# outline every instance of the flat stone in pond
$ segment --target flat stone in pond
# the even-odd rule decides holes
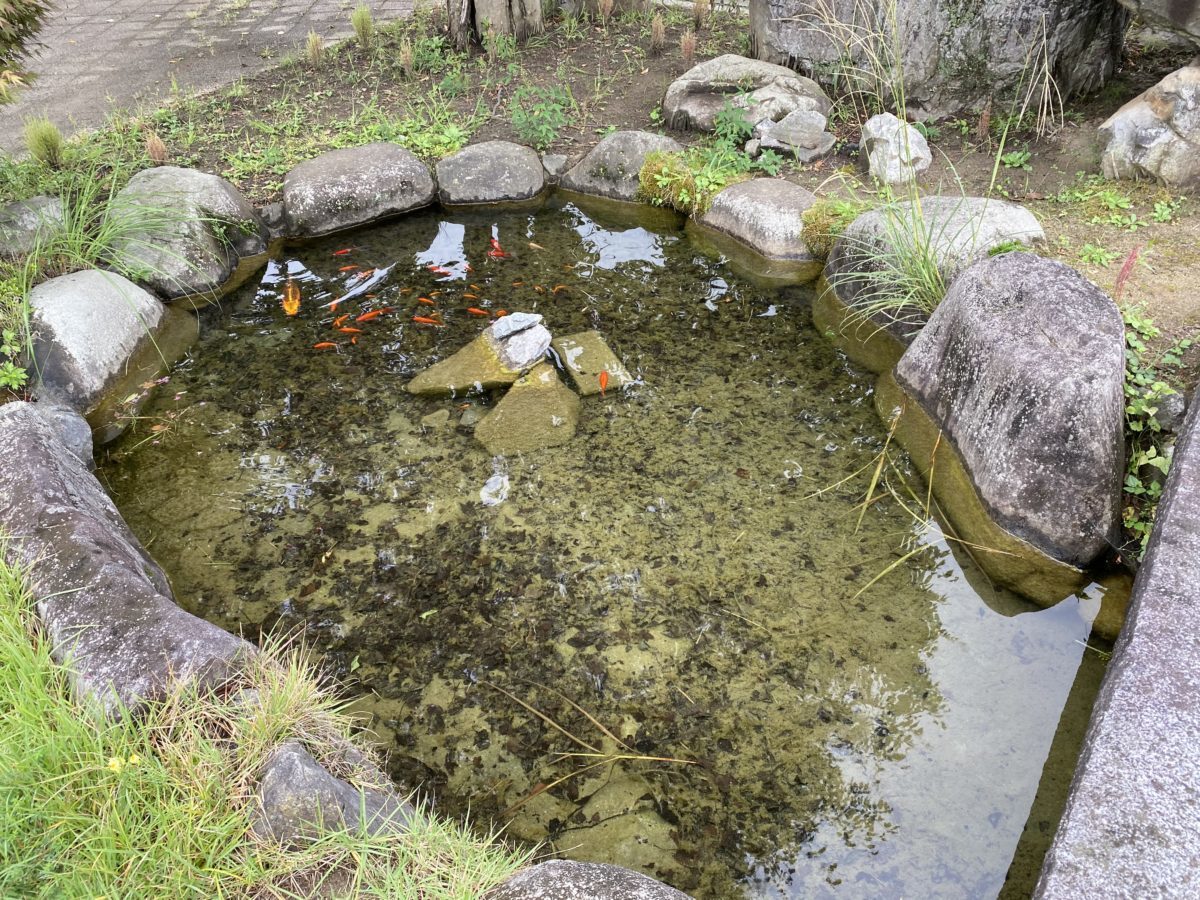
[[[62,204],[58,198],[40,196],[11,203],[0,208],[0,258],[13,258],[31,253],[40,241],[44,241],[61,227],[63,216]]]
[[[618,200],[631,202],[636,199],[639,186],[639,175],[647,154],[654,151],[678,152],[684,149],[675,140],[664,136],[640,131],[622,131],[607,136],[578,163],[562,176],[560,186],[566,190]]]
[[[448,205],[465,205],[487,203],[527,201],[538,197],[545,189],[545,176],[542,161],[533,149],[510,142],[495,140],[471,145],[436,163],[436,176],[439,202]]]
[[[509,385],[543,358],[550,346],[551,334],[542,324],[542,316],[528,313],[514,313],[497,320],[470,343],[452,356],[419,373],[405,388],[411,393],[424,396],[455,396],[473,391],[480,392]]]
[[[495,407],[475,428],[475,435],[485,446],[490,453],[503,455],[537,450],[566,443],[574,436],[578,421],[580,402],[578,395],[562,384],[553,366],[543,361],[516,381]]]
[[[552,860],[537,865],[518,873],[486,894],[484,900],[689,900],[688,895],[640,873],[614,865],[562,860]]]
[[[699,220],[702,225],[729,236],[751,251],[771,261],[787,263],[789,269],[794,269],[796,281],[811,281],[820,274],[824,262],[812,254],[803,237],[803,213],[816,202],[815,196],[803,187],[787,180],[763,178],[735,184],[720,192],[714,199],[710,208]]]
[[[627,370],[597,331],[591,330],[555,338],[551,344],[551,348],[557,356],[581,396],[600,394],[600,373],[607,372],[609,377],[604,391],[616,390],[634,381]]]
[[[123,373],[128,362],[151,337],[164,315],[164,307],[158,299],[121,275],[108,271],[86,270],[54,278],[35,286],[29,297],[35,334],[34,353],[44,386],[65,399],[86,414],[96,407],[108,389]]]
[[[431,205],[435,197],[434,179],[427,166],[407,149],[387,142],[378,142],[355,148],[330,151],[298,165],[285,176],[283,190],[287,234],[295,237],[324,235]]]
[[[681,130],[714,131],[717,116],[728,102],[745,110],[747,120],[752,123],[768,119],[776,122],[795,110],[812,110],[827,115],[832,104],[817,83],[784,66],[731,54],[727,54],[697,64],[668,87],[661,105],[668,127]]]

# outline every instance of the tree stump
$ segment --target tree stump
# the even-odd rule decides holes
[[[456,47],[462,49],[472,42],[479,42],[488,33],[489,24],[495,35],[512,35],[519,44],[544,31],[541,0],[447,0],[448,20],[451,40]]]

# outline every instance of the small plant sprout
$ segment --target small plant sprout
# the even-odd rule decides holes
[[[58,169],[62,166],[64,142],[62,134],[58,127],[45,116],[31,118],[25,123],[24,132],[26,147],[32,158],[53,169]]]
[[[351,14],[351,23],[358,43],[363,50],[370,50],[375,38],[375,26],[372,12],[368,4],[361,1]]]
[[[12,391],[17,391],[25,385],[28,379],[28,374],[26,369],[15,362],[21,351],[21,347],[16,333],[11,330],[5,330],[0,336],[0,389],[6,389]]]
[[[1119,254],[1092,243],[1086,243],[1080,250],[1080,260],[1085,263],[1102,267],[1106,267],[1112,264]]]
[[[651,53],[656,55],[662,53],[665,47],[666,35],[665,23],[661,13],[656,13],[651,22],[650,27],[650,49]]]
[[[694,27],[696,31],[702,30],[706,26],[711,10],[710,0],[693,0],[693,17]]]
[[[680,41],[680,54],[683,61],[690,64],[695,58],[698,42],[697,36],[695,31],[691,29],[687,29],[681,36]]]
[[[1016,169],[1028,172],[1033,171],[1030,162],[1032,154],[1029,150],[1015,150],[1003,154],[1000,161],[1005,168]]]
[[[309,64],[315,67],[319,66],[323,62],[325,50],[323,38],[314,30],[310,30],[307,37],[305,51]]]
[[[154,166],[161,166],[166,165],[169,160],[170,156],[167,146],[155,131],[147,128],[145,136],[145,145],[146,155]]]

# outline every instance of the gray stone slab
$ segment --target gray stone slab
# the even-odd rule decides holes
[[[664,136],[640,131],[623,131],[609,135],[602,140],[578,163],[563,175],[560,182],[562,189],[622,201],[630,202],[636,199],[639,187],[639,175],[647,154],[654,151],[678,152],[684,149],[675,140]]]
[[[471,145],[436,163],[436,177],[440,202],[447,205],[466,205],[487,203],[528,201],[537,197],[545,190],[545,174],[541,160],[534,149],[510,142],[497,140]]]
[[[485,895],[485,900],[688,900],[688,895],[642,874],[614,865],[563,860],[554,860],[534,866],[519,873]]]
[[[1200,896],[1200,644],[1200,413],[1193,402],[1174,460],[1147,552],[1135,584],[1128,616],[1101,688],[1062,821],[1046,860],[1035,895],[1038,900],[1076,900],[1082,898],[1191,898]]]

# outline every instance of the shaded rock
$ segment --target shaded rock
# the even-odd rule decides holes
[[[288,740],[277,749],[266,764],[257,793],[258,804],[252,815],[251,830],[257,837],[287,844],[310,842],[328,831],[346,828],[353,830],[364,829],[372,835],[385,831],[404,831],[415,814],[412,807],[398,798],[390,789],[368,786],[357,787],[332,775],[296,740]],[[386,778],[380,773],[377,784],[386,784]]]
[[[284,176],[283,196],[288,234],[292,236],[318,236],[369,223],[379,219],[431,205],[435,196],[434,179],[426,165],[406,149],[391,143],[378,142],[355,148],[330,151],[298,165]]]
[[[543,358],[550,345],[551,335],[541,323],[543,316],[527,313],[513,313],[498,320],[486,329],[473,341],[452,356],[418,374],[405,388],[411,393],[426,396],[454,396],[472,391],[479,392],[509,385]]]
[[[601,393],[599,378],[601,372],[608,372],[606,391],[620,389],[634,380],[627,370],[597,331],[590,330],[556,338],[550,343],[552,349],[580,395],[589,396]]]
[[[1020,205],[993,199],[954,197],[924,197],[917,207],[907,201],[867,212],[855,219],[835,242],[824,270],[824,283],[814,307],[814,325],[841,345],[854,360],[876,372],[890,369],[928,318],[928,311],[912,304],[884,311],[872,308],[895,290],[896,273],[904,256],[921,255],[935,263],[944,286],[948,287],[960,271],[998,247],[1014,242],[1028,246],[1044,240],[1044,232],[1034,216]]]
[[[641,131],[624,131],[608,135],[578,163],[562,176],[560,186],[566,190],[624,201],[635,201],[639,185],[639,175],[647,154],[654,151],[678,152],[683,149],[676,141],[663,136]]]
[[[167,299],[217,291],[231,279],[240,259],[266,252],[267,229],[254,209],[231,183],[217,176],[185,168],[162,166],[138,171],[115,197],[109,216],[125,221],[129,232],[114,241],[112,256],[125,270],[137,273],[136,279]]]
[[[574,435],[578,420],[580,401],[578,396],[562,383],[552,365],[542,362],[516,381],[495,407],[475,428],[475,435],[492,454],[507,454],[531,451],[567,443]]]
[[[861,134],[861,146],[867,157],[870,175],[879,182],[890,185],[902,185],[916,180],[918,174],[928,168],[932,161],[932,156],[925,139],[916,129],[888,112],[871,117],[863,126]]]
[[[517,874],[485,895],[485,900],[587,900],[688,900],[688,895],[639,873],[609,864],[554,860],[536,865]]]
[[[1099,134],[1104,145],[1101,163],[1103,174],[1110,179],[1152,178],[1181,190],[1200,190],[1200,65],[1191,65],[1175,71],[1145,92],[1124,105],[1100,126]]]
[[[80,460],[90,472],[95,469],[92,428],[84,417],[67,403],[51,399],[40,398],[34,407],[50,426],[58,440]]]
[[[441,409],[427,415],[421,419],[422,428],[434,430],[442,428],[449,424],[450,414],[449,410]]]
[[[164,314],[163,304],[151,294],[116,273],[94,270],[86,270],[51,279],[35,286],[29,297],[35,336],[34,354],[43,385],[67,400],[85,415],[95,409],[106,392],[123,374],[130,360],[140,348],[149,343]]]
[[[1193,46],[1200,46],[1200,0],[1118,0],[1121,4],[1134,12],[1137,18],[1143,22],[1152,24],[1186,37]]]
[[[1080,568],[1091,563],[1118,534],[1124,451],[1124,326],[1115,302],[1078,273],[1061,263],[1026,253],[1010,253],[980,261],[963,272],[896,366],[897,384],[918,402],[959,451],[978,494],[999,525],[1052,558]]]
[[[1200,831],[1200,758],[1195,737],[1200,731],[1200,706],[1194,702],[1200,690],[1200,573],[1195,562],[1200,558],[1200,414],[1193,407],[1181,436],[1145,555],[1134,584],[1130,610],[1097,699],[1062,818],[1033,896],[1039,900],[1073,900],[1084,897],[1200,897],[1200,868],[1197,864],[1196,834]]]
[[[533,149],[510,142],[497,140],[470,145],[436,164],[436,176],[439,201],[446,205],[523,201],[538,197],[546,187],[542,161]]]
[[[662,103],[663,113],[668,127],[681,130],[714,131],[717,114],[730,102],[746,111],[746,119],[752,123],[766,120],[777,121],[798,109],[828,114],[831,105],[827,96],[815,82],[783,66],[731,54],[727,54],[697,64],[668,87]]]
[[[65,447],[33,404],[14,402],[0,407],[0,504],[0,528],[12,538],[6,547],[7,561],[25,566],[40,618],[57,662],[68,664],[73,689],[80,698],[96,699],[110,716],[122,705],[136,711],[145,701],[162,696],[174,681],[195,680],[208,686],[226,679],[244,657],[256,652],[250,644],[178,608],[172,600],[168,580],[126,526],[110,499],[76,455]]]
[[[1154,416],[1163,430],[1172,433],[1179,433],[1182,428],[1190,405],[1185,395],[1179,392],[1173,392],[1160,398],[1158,402],[1158,411]]]
[[[801,186],[783,179],[757,179],[733,185],[720,192],[700,220],[700,224],[735,240],[746,250],[763,259],[758,268],[772,275],[796,283],[811,281],[820,274],[823,261],[813,255],[804,240],[802,215],[816,200],[815,196]]]
[[[569,165],[568,156],[561,154],[547,154],[542,157],[543,172],[548,184],[557,184],[562,176],[567,170]]]
[[[754,135],[758,140],[759,149],[781,150],[794,155],[799,162],[806,163],[822,158],[831,152],[836,142],[834,136],[826,131],[827,119],[820,111],[800,109],[789,113],[777,122],[762,120],[755,126]]]
[[[932,119],[967,109],[981,110],[991,98],[1005,96],[1024,86],[1030,55],[1043,59],[1039,46],[1045,37],[1045,54],[1057,86],[1064,96],[1095,91],[1110,77],[1120,59],[1124,30],[1130,15],[1114,0],[1001,0],[989,3],[965,4],[960,0],[898,0],[892,13],[891,0],[832,0],[822,5],[805,0],[749,0],[752,54],[761,59],[783,64],[813,75],[828,86],[851,67],[861,72],[872,70],[869,54],[898,55],[907,107]]]
[[[0,207],[0,258],[12,258],[31,253],[40,241],[44,241],[60,228],[63,220],[62,202],[57,198],[38,196],[27,200],[10,203]]]

